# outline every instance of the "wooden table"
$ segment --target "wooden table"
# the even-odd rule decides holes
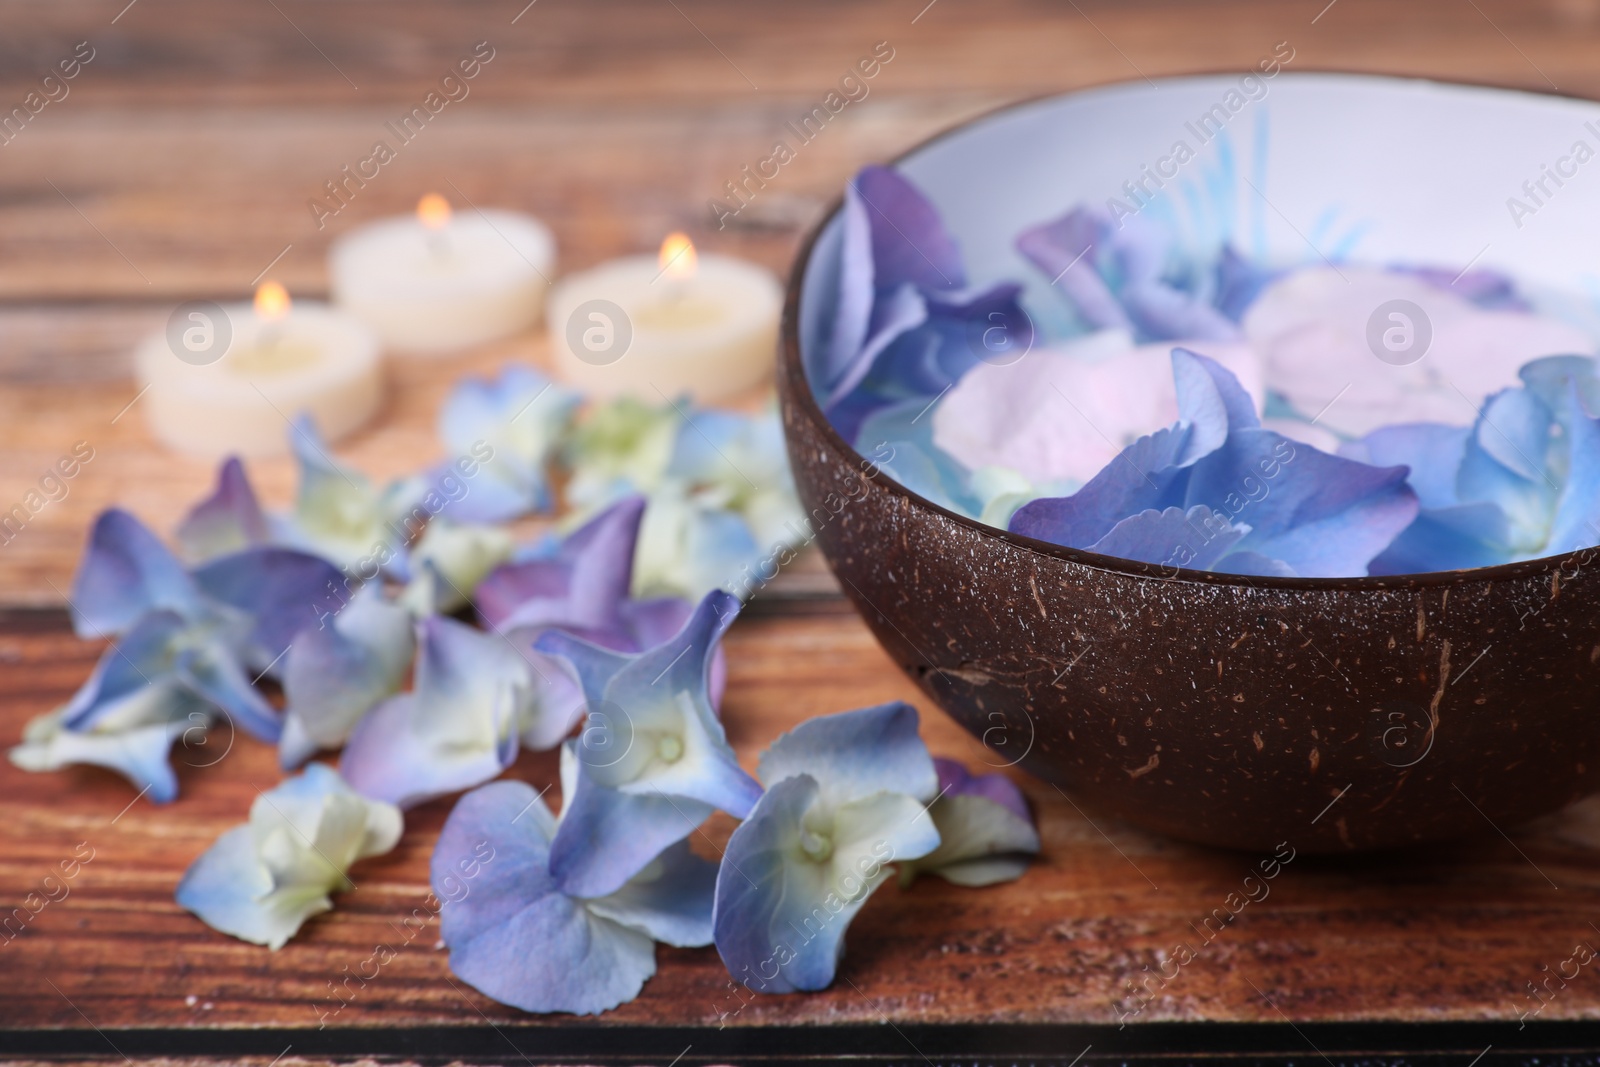
[[[566,269],[654,246],[669,228],[685,228],[705,247],[785,267],[802,231],[853,169],[1005,101],[1113,80],[1249,66],[1283,40],[1296,50],[1291,69],[1356,68],[1600,96],[1600,1],[1283,2],[832,1],[788,5],[671,0],[328,3],[282,0],[227,6],[184,0],[4,1],[0,5],[0,106],[20,102],[35,80],[87,39],[95,58],[0,154],[0,511],[20,500],[54,458],[86,440],[96,455],[68,490],[0,549],[0,739],[69,695],[99,650],[72,637],[60,605],[91,516],[115,501],[166,530],[212,477],[208,465],[163,453],[149,438],[129,375],[129,345],[185,298],[239,298],[265,270],[302,296],[323,293],[326,243],[361,220],[408,210],[422,191],[534,211],[554,225]],[[1127,1062],[1182,1048],[1301,1060],[1410,1049],[1411,1062],[1489,1063],[1593,1040],[1577,1021],[1600,1018],[1600,982],[1584,972],[1557,991],[1526,1031],[1516,1019],[1538,1006],[1528,993],[1584,941],[1600,942],[1600,803],[1454,846],[1339,861],[1301,858],[1120,1031],[1114,1006],[1235,888],[1254,859],[1154,838],[1020,776],[1039,817],[1045,854],[1020,883],[976,892],[928,880],[874,897],[853,927],[839,981],[823,994],[762,998],[731,1015],[728,979],[711,950],[659,949],[660,970],[638,1000],[598,1020],[524,1017],[451,980],[432,931],[400,945],[396,925],[426,894],[426,862],[449,802],[417,809],[399,849],[356,869],[358,887],[278,954],[209,931],[171,900],[180,871],[277,776],[273,752],[243,739],[214,768],[183,767],[181,800],[157,809],[100,771],[27,776],[0,764],[0,904],[8,911],[82,841],[94,852],[71,891],[0,948],[0,1057],[455,1058],[689,1063],[806,1058],[848,1049],[875,1062]],[[979,766],[996,761],[931,707],[888,662],[814,560],[756,599],[729,636],[728,728],[745,760],[804,716],[900,697],[921,703],[930,746]],[[454,362],[400,365],[384,422],[339,451],[380,477],[436,456],[432,420],[445,387],[462,371],[544,356],[542,339],[528,336]],[[307,203],[479,40],[496,52],[472,87],[320,230]],[[895,50],[864,100],[850,106],[722,231],[706,205],[880,40]],[[399,948],[394,960],[332,1019],[329,984],[383,942]],[[253,464],[257,484],[280,505],[293,485],[287,463]],[[553,758],[526,754],[512,773],[542,786],[555,780]],[[713,820],[704,848],[721,843],[731,825]]]

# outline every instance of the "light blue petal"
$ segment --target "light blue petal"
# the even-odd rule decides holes
[[[531,1012],[599,1013],[633,998],[654,971],[654,947],[648,935],[591,912],[583,903],[558,891],[547,873],[549,817],[533,790],[522,782],[499,782],[464,796],[445,824],[431,864],[434,894],[449,902],[441,911],[441,935],[450,949],[450,967],[459,977],[494,999]],[[466,862],[482,865],[463,897],[451,891]]]
[[[769,788],[786,778],[806,773],[816,781],[822,794],[836,804],[882,791],[902,792],[928,803],[940,788],[934,763],[918,733],[919,719],[916,709],[905,702],[897,701],[875,706],[812,718],[779,737],[761,756],[756,776]]]
[[[1177,461],[1177,466],[1188,466],[1221,447],[1231,431],[1259,427],[1259,422],[1253,401],[1231,372],[1212,359],[1181,348],[1174,348],[1171,354],[1180,423],[1193,428]]]
[[[1429,510],[1453,507],[1461,503],[1457,493],[1457,476],[1471,431],[1467,428],[1435,423],[1411,423],[1383,427],[1339,449],[1342,456],[1380,467],[1406,465],[1411,469],[1407,480],[1417,494],[1421,507]]]
[[[802,773],[783,780],[768,790],[746,821],[733,831],[719,869],[713,922],[717,949],[733,978],[755,991],[774,993],[822,989],[831,983],[843,952],[845,931],[871,892],[888,877],[886,862],[925,855],[938,845],[939,837],[921,802],[905,794],[878,793],[831,811],[814,779]],[[806,848],[826,840],[825,848]]]
[[[588,902],[590,912],[647,934],[655,940],[679,947],[698,947],[712,944],[712,914],[717,865],[693,854],[685,841],[669,847],[617,892]]]
[[[935,874],[957,885],[984,886],[1019,878],[1042,846],[1032,820],[987,796],[974,793],[959,794],[952,791],[936,800],[929,811],[939,835],[939,846],[925,856],[900,865],[900,885],[907,886],[920,874]]]
[[[300,921],[289,927],[292,916],[282,916],[260,907],[258,901],[273,890],[272,877],[256,856],[251,829],[248,825],[240,825],[225,832],[187,869],[176,891],[177,903],[217,930],[253,943],[279,947],[298,929]],[[332,908],[324,896],[324,906],[309,908],[306,916]]]
[[[281,715],[252,684],[229,648],[217,640],[181,649],[175,657],[174,673],[188,689],[207,700],[229,718],[230,722],[260,740],[272,743],[278,742],[282,727]]]
[[[1563,421],[1568,441],[1567,474],[1551,526],[1551,534],[1544,551],[1548,556],[1600,544],[1600,423],[1587,415],[1576,384],[1569,389]]]
[[[168,609],[190,618],[201,611],[200,599],[185,569],[152,532],[128,512],[113,507],[99,514],[91,531],[88,546],[75,579],[70,604],[76,634],[83,638],[104,637],[124,632],[149,610]]]
[[[483,783],[513,763],[518,749],[518,730],[525,714],[529,690],[528,665],[502,637],[489,635],[451,619],[434,617],[421,621],[413,691],[388,698],[365,716],[352,731],[341,760],[340,771],[358,792],[408,809],[431,798]]]
[[[48,724],[41,730],[30,730],[21,743],[9,751],[10,762],[21,769],[34,772],[55,771],[70,765],[84,764],[102,767],[120,774],[154,803],[165,804],[175,799],[178,792],[177,780],[168,762],[172,742],[186,731],[186,723],[177,721],[108,732],[77,732],[61,728],[58,723]]]
[[[279,756],[285,767],[296,765],[317,749],[342,745],[359,719],[380,701],[397,692],[405,682],[415,650],[415,638],[410,616],[404,609],[385,601],[378,586],[363,587],[341,612],[325,616],[319,626],[298,633],[284,660],[283,685],[286,701],[285,729]]]
[[[551,845],[550,870],[562,891],[578,897],[604,897],[617,891],[667,848],[689,836],[714,810],[711,805],[697,800],[663,794],[636,795],[600,785],[580,770],[575,791],[565,800],[559,827]],[[566,743],[576,754],[578,742],[570,741]]]
[[[1490,397],[1483,407],[1482,416],[1474,430],[1475,442],[1487,455],[1512,472],[1529,481],[1537,481],[1545,475],[1545,455],[1553,415],[1550,409],[1531,392],[1524,389],[1506,389]]]

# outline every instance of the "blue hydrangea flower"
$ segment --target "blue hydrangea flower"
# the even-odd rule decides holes
[[[424,510],[416,505],[428,490],[425,479],[402,480],[379,491],[364,474],[336,463],[308,415],[299,417],[292,427],[289,438],[301,472],[293,511],[277,521],[276,540],[323,557],[343,569],[353,570],[369,562],[390,576],[403,580],[408,576],[406,547],[421,531],[435,510]]]
[[[1523,387],[1502,390],[1489,398],[1471,428],[1420,422],[1381,428],[1341,451],[1370,464],[1406,464],[1422,509],[1415,521],[1373,562],[1372,573],[1391,574],[1476,567],[1559,554],[1600,543],[1600,424],[1588,412],[1600,409],[1600,387],[1593,358],[1562,355],[1534,361],[1522,367]]]
[[[688,407],[684,401],[655,408],[625,397],[595,409],[577,429],[567,457],[573,473],[566,492],[581,516],[629,495],[644,494],[648,500],[633,571],[633,592],[640,597],[675,596],[696,600],[714,588],[750,587],[749,572],[809,537],[798,502],[775,408],[756,415]]]
[[[917,732],[917,713],[910,705],[897,702],[809,720],[777,740],[762,757],[758,774],[767,791],[731,837],[718,872],[714,918],[715,944],[731,975],[754,991],[773,993],[823,989],[832,982],[843,951],[845,931],[870,894],[889,877],[888,863],[929,855],[941,842],[927,808],[939,788],[935,766]]]
[[[557,445],[567,430],[580,398],[526,365],[506,364],[495,381],[468,378],[457,384],[440,411],[438,429],[445,446],[456,456],[479,455],[486,444],[493,452],[474,476],[465,495],[448,506],[447,514],[462,523],[497,523],[551,508],[548,467]]]
[[[906,179],[890,169],[875,166],[864,168],[846,188],[840,279],[833,316],[834,330],[808,372],[832,423],[848,441],[855,442],[862,418],[884,404],[917,396],[933,398],[955,382],[981,358],[999,358],[1014,350],[1026,350],[1033,342],[1033,324],[1018,302],[1021,286],[1008,282],[984,289],[970,287],[959,248],[931,203]]]
[[[1114,218],[1107,209],[1080,205],[1059,218],[1023,231],[1016,240],[1016,248],[1046,275],[1071,303],[1082,327],[1095,330],[1124,328],[1140,340],[1235,341],[1242,336],[1236,320],[1272,275],[1256,270],[1227,248],[1215,264],[1202,265],[1174,253],[1171,234],[1164,226],[1141,217]]]
[[[177,890],[176,901],[218,931],[276,950],[284,945],[308,918],[333,908],[328,894],[351,887],[346,872],[355,861],[392,850],[404,828],[401,813],[392,805],[358,796],[325,764],[311,764],[304,772],[259,795],[251,808],[249,822],[227,831],[188,868]]]
[[[954,884],[977,887],[1018,879],[1040,849],[1040,840],[1021,790],[1008,778],[1000,773],[973,776],[958,761],[935,757],[941,790],[928,811],[940,836],[940,847],[920,858],[899,864],[899,885],[908,887],[920,874],[934,874]]]
[[[630,496],[605,509],[567,537],[547,543],[526,558],[500,566],[481,583],[475,595],[480,616],[490,628],[507,636],[533,663],[544,683],[535,687],[535,709],[523,726],[522,743],[535,750],[551,749],[569,734],[583,712],[584,699],[577,673],[564,658],[546,655],[531,646],[541,634],[559,628],[612,651],[636,653],[663,643],[679,632],[693,612],[694,604],[677,596],[637,600],[630,596],[635,548],[646,505],[643,497]],[[726,674],[725,658],[719,644],[713,658],[708,692],[713,708],[719,704]]]
[[[361,794],[408,808],[443,795],[476,786],[497,776],[514,761],[518,750],[518,728],[527,712],[531,684],[528,663],[504,640],[443,616],[420,619],[413,689],[388,697],[366,714],[353,728],[341,758],[340,773]]]
[[[513,547],[512,535],[505,527],[461,523],[441,515],[430,520],[423,534],[411,550],[409,559],[413,577],[400,599],[416,615],[451,613],[468,604],[478,586],[491,571],[510,557]]]
[[[377,584],[361,588],[341,610],[324,615],[317,626],[299,632],[284,660],[283,685],[286,702],[283,731],[280,741],[280,760],[285,768],[297,766],[318,750],[342,746],[360,719],[381,701],[400,691],[409,675],[416,646],[411,613],[386,599]]]
[[[1034,500],[1014,512],[1009,530],[1071,547],[1152,563],[1249,574],[1325,577],[1360,574],[1418,514],[1417,496],[1407,484],[1404,466],[1375,466],[1328,454],[1261,427],[1253,403],[1232,374],[1211,359],[1175,348],[1172,356],[1181,421],[1135,442],[1072,496]]]
[[[654,940],[683,947],[703,946],[711,941],[711,899],[716,867],[690,853],[682,841],[647,859],[616,891],[586,899],[567,892],[551,868],[553,841],[560,831],[540,795],[525,783],[501,780],[464,795],[447,820],[430,864],[434,894],[446,902],[441,911],[441,937],[450,950],[450,970],[488,996],[526,1011],[596,1014],[633,999],[655,971]]]
[[[534,643],[535,650],[568,658],[578,673],[586,701],[586,726],[578,739],[567,742],[564,757],[575,762],[573,788],[564,803],[561,825],[551,844],[550,871],[564,892],[588,898],[613,893],[651,857],[690,834],[716,809],[743,818],[760,795],[759,785],[740,768],[708,698],[709,668],[715,646],[739,609],[737,599],[718,590],[706,595],[678,635],[639,654],[616,653],[562,632],[547,632]]]
[[[27,770],[48,770],[79,762],[114,769],[161,803],[174,799],[178,786],[166,758],[175,739],[200,732],[220,713],[230,724],[264,740],[277,741],[281,728],[280,715],[251,684],[262,675],[277,673],[299,627],[316,620],[315,607],[337,572],[323,560],[281,548],[248,548],[213,561],[191,575],[147,528],[127,513],[113,508],[97,518],[70,600],[78,632],[97,636],[118,635],[86,682],[67,705],[32,722],[10,759]]]

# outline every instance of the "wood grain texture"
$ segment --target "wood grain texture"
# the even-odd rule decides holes
[[[823,994],[754,998],[741,1011],[714,951],[660,948],[658,973],[639,999],[606,1017],[613,1023],[717,1025],[807,1022],[1114,1021],[1112,1005],[1185,942],[1199,951],[1136,1019],[1278,1019],[1256,989],[1297,1020],[1514,1018],[1535,1007],[1525,988],[1569,957],[1576,941],[1600,942],[1590,923],[1600,897],[1600,804],[1586,804],[1504,840],[1486,825],[1481,840],[1399,856],[1328,862],[1296,857],[1270,884],[1270,893],[1204,942],[1206,923],[1262,857],[1206,850],[1159,839],[1079,808],[1048,785],[1018,777],[1036,810],[1045,845],[1042,860],[1015,884],[975,891],[924,878],[906,892],[888,885],[871,900],[853,925],[840,981]],[[176,748],[183,796],[168,808],[137,802],[123,782],[91,768],[34,776],[0,765],[0,906],[8,912],[83,841],[94,851],[63,901],[47,905],[12,942],[0,941],[0,1027],[81,1025],[78,1011],[102,1028],[157,1026],[360,1026],[531,1021],[449,980],[434,921],[413,935],[401,924],[425,903],[427,860],[451,800],[415,809],[396,852],[355,867],[356,887],[276,954],[214,933],[175,905],[171,894],[185,866],[279,777],[271,749],[242,737],[215,765],[217,749]],[[916,694],[840,601],[811,609],[742,620],[729,635],[730,684],[724,710],[731,739],[745,764],[782,731],[809,715]],[[65,697],[89,669],[96,649],[73,639],[58,616],[33,614],[9,617],[0,631],[0,736],[15,737],[24,719]],[[924,707],[924,732],[933,750],[982,766],[1000,762],[935,710]],[[1542,1018],[1600,1017],[1600,989],[1576,981],[1557,993]],[[330,989],[381,945],[397,950],[375,979],[348,987],[342,1012]],[[557,779],[551,754],[524,755],[511,773],[543,788]],[[694,843],[713,857],[732,825],[719,816]],[[531,1022],[558,1027],[573,1020],[552,1016]]]
[[[0,155],[0,511],[20,499],[47,465],[81,439],[97,453],[69,490],[0,550],[0,605],[59,606],[92,514],[120,502],[165,531],[211,480],[210,466],[162,452],[145,431],[128,374],[131,345],[184,298],[239,296],[281,251],[272,274],[303,296],[324,292],[327,242],[366,220],[410,209],[421,192],[537,212],[557,231],[564,270],[654,246],[669,228],[687,228],[702,246],[785,268],[801,232],[854,169],[1003,102],[1097,83],[1248,66],[1285,39],[1297,50],[1292,69],[1355,69],[1600,95],[1598,0],[1285,3],[1251,0],[1048,3],[1043,0],[828,0],[809,4],[544,0],[271,3],[0,0],[0,109],[8,109],[82,39],[97,57]],[[0,762],[0,914],[10,913],[82,841],[95,852],[71,888],[0,947],[0,1027],[315,1026],[334,1005],[329,987],[385,943],[400,951],[332,1022],[358,1027],[529,1021],[449,981],[433,925],[408,942],[397,925],[424,902],[428,856],[449,802],[419,808],[399,849],[355,869],[358,886],[278,954],[218,936],[175,906],[170,895],[184,867],[278,778],[273,752],[243,738],[214,767],[184,766],[182,799],[158,810],[100,771],[27,776]],[[1512,1019],[1535,1006],[1527,991],[1590,938],[1600,890],[1600,805],[1586,804],[1532,827],[1402,856],[1293,863],[1138,1014],[1137,1019]],[[841,982],[824,994],[757,999],[726,1024],[1113,1020],[1113,1005],[1198,931],[1261,857],[1207,851],[1152,837],[1078,807],[1053,789],[1021,779],[1039,817],[1046,853],[1020,883],[978,892],[927,880],[874,897],[853,927]],[[760,601],[731,634],[727,722],[743,760],[805,716],[916,693],[838,600],[803,611]],[[542,338],[530,336],[440,363],[396,364],[385,419],[339,452],[381,478],[436,456],[432,421],[450,380],[511,358],[542,359]],[[97,649],[72,638],[59,611],[16,610],[0,618],[0,741],[67,696],[88,673]],[[849,106],[726,230],[715,229],[706,203],[880,40],[897,50],[863,102]],[[480,39],[497,49],[466,100],[452,105],[322,229],[306,204]],[[662,949],[658,976],[608,1023],[712,1024],[737,1005],[713,951]],[[923,707],[930,746],[978,766],[996,760],[935,710]],[[1577,981],[1556,992],[1540,1018],[1600,1017],[1598,987]],[[287,501],[292,471],[283,460],[251,467],[268,502]],[[556,777],[550,756],[525,756],[512,773],[542,786]],[[712,855],[730,826],[715,820],[697,845]],[[216,750],[179,748],[179,764],[207,764]]]

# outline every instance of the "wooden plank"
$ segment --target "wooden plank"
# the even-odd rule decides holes
[[[852,928],[841,981],[823,994],[756,998],[739,1011],[714,950],[659,949],[659,971],[639,999],[605,1018],[617,1024],[718,1025],[778,1023],[1113,1022],[1112,1004],[1185,942],[1200,951],[1135,1019],[1276,1020],[1257,988],[1294,1019],[1512,1019],[1535,1006],[1526,989],[1596,936],[1589,923],[1600,895],[1600,803],[1587,803],[1504,840],[1488,827],[1480,840],[1386,857],[1293,860],[1229,925],[1205,924],[1261,858],[1195,848],[1150,836],[1077,806],[1046,784],[1018,777],[1038,815],[1045,846],[1043,859],[1018,883],[977,891],[923,879],[906,892],[889,885],[870,901]],[[355,868],[357,887],[277,954],[218,935],[178,908],[170,897],[182,869],[279,777],[270,749],[242,737],[214,767],[217,751],[177,748],[183,796],[168,808],[149,806],[109,774],[87,769],[33,776],[0,766],[0,904],[9,911],[83,841],[95,852],[62,902],[49,904],[11,943],[0,942],[0,1027],[81,1027],[78,1008],[98,1027],[315,1026],[336,1004],[328,987],[386,943],[397,955],[328,1022],[348,1026],[499,1023],[570,1024],[563,1016],[533,1020],[450,983],[434,925],[408,940],[398,924],[423,904],[428,858],[450,800],[412,811],[399,849]],[[836,604],[832,609],[740,621],[729,636],[730,684],[724,713],[731,739],[748,767],[760,748],[803,717],[897,697],[920,702],[929,747],[979,767],[999,761],[925,703],[876,646],[861,623]],[[15,737],[24,719],[64,698],[89,670],[96,648],[71,639],[58,615],[9,616],[0,632],[0,736]],[[1573,981],[1543,1011],[1544,1019],[1600,1016],[1600,988]],[[551,754],[524,755],[511,773],[543,788],[557,779]],[[713,856],[732,826],[718,816],[694,846]]]

